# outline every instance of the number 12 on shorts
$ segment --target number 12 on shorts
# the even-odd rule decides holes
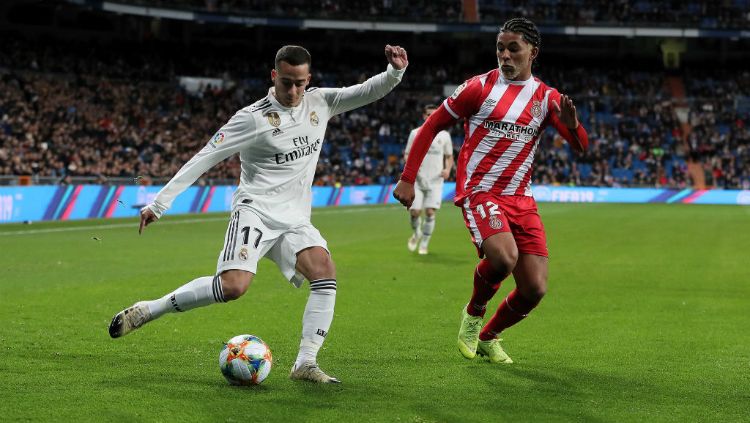
[[[241,232],[243,233],[243,245],[247,245],[249,241],[249,239],[250,231],[251,227],[247,226],[242,228]],[[251,228],[256,232],[257,232],[257,237],[256,237],[253,245],[256,250],[258,246],[263,234],[262,231],[257,228]]]
[[[491,201],[487,201],[484,205],[480,204],[476,206],[476,212],[480,215],[482,219],[486,219],[488,215],[491,216],[499,215],[500,213],[498,210],[499,206]],[[487,207],[487,211],[485,211],[485,206]]]

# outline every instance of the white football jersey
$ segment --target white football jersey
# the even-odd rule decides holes
[[[431,144],[427,153],[419,169],[417,176],[417,182],[421,185],[428,185],[437,182],[442,181],[441,173],[444,168],[444,156],[452,156],[453,152],[452,141],[450,135],[447,131],[443,130],[438,133]],[[420,128],[415,128],[410,132],[405,150],[407,154],[410,152],[415,138]]]
[[[300,105],[292,108],[283,106],[275,99],[272,87],[267,96],[253,104],[240,110],[213,136],[205,147],[186,163],[168,183],[160,190],[155,199],[148,207],[159,217],[169,208],[176,197],[192,184],[211,167],[234,154],[239,153],[241,164],[241,179],[233,199],[233,208],[239,204],[247,204],[263,216],[266,221],[278,224],[280,228],[292,226],[310,221],[312,197],[312,182],[328,122],[331,117],[373,102],[385,96],[400,82],[405,69],[397,70],[389,64],[386,71],[370,78],[361,84],[343,88],[307,88]]]

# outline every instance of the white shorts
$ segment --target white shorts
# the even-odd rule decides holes
[[[317,229],[310,223],[283,229],[271,229],[250,207],[238,206],[233,212],[226,232],[224,246],[218,258],[217,269],[217,274],[230,270],[244,270],[256,274],[258,262],[262,257],[266,257],[275,262],[284,276],[298,288],[305,279],[296,270],[297,253],[309,247],[320,246],[328,251],[327,242],[322,237]]]
[[[442,177],[438,182],[434,182],[430,184],[423,185],[419,183],[415,184],[415,198],[409,210],[422,210],[427,208],[440,209],[442,201],[443,189],[443,182]]]

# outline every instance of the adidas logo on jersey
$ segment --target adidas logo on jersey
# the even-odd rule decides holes
[[[283,131],[278,128],[275,128],[272,133],[272,136],[276,136],[284,133],[283,132]]]

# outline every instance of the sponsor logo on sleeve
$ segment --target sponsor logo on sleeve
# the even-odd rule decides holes
[[[455,100],[467,86],[467,82],[464,82],[464,83],[457,87],[454,92],[451,96],[450,98]]]
[[[211,140],[210,144],[215,148],[225,140],[225,133],[223,132],[217,132]]]

